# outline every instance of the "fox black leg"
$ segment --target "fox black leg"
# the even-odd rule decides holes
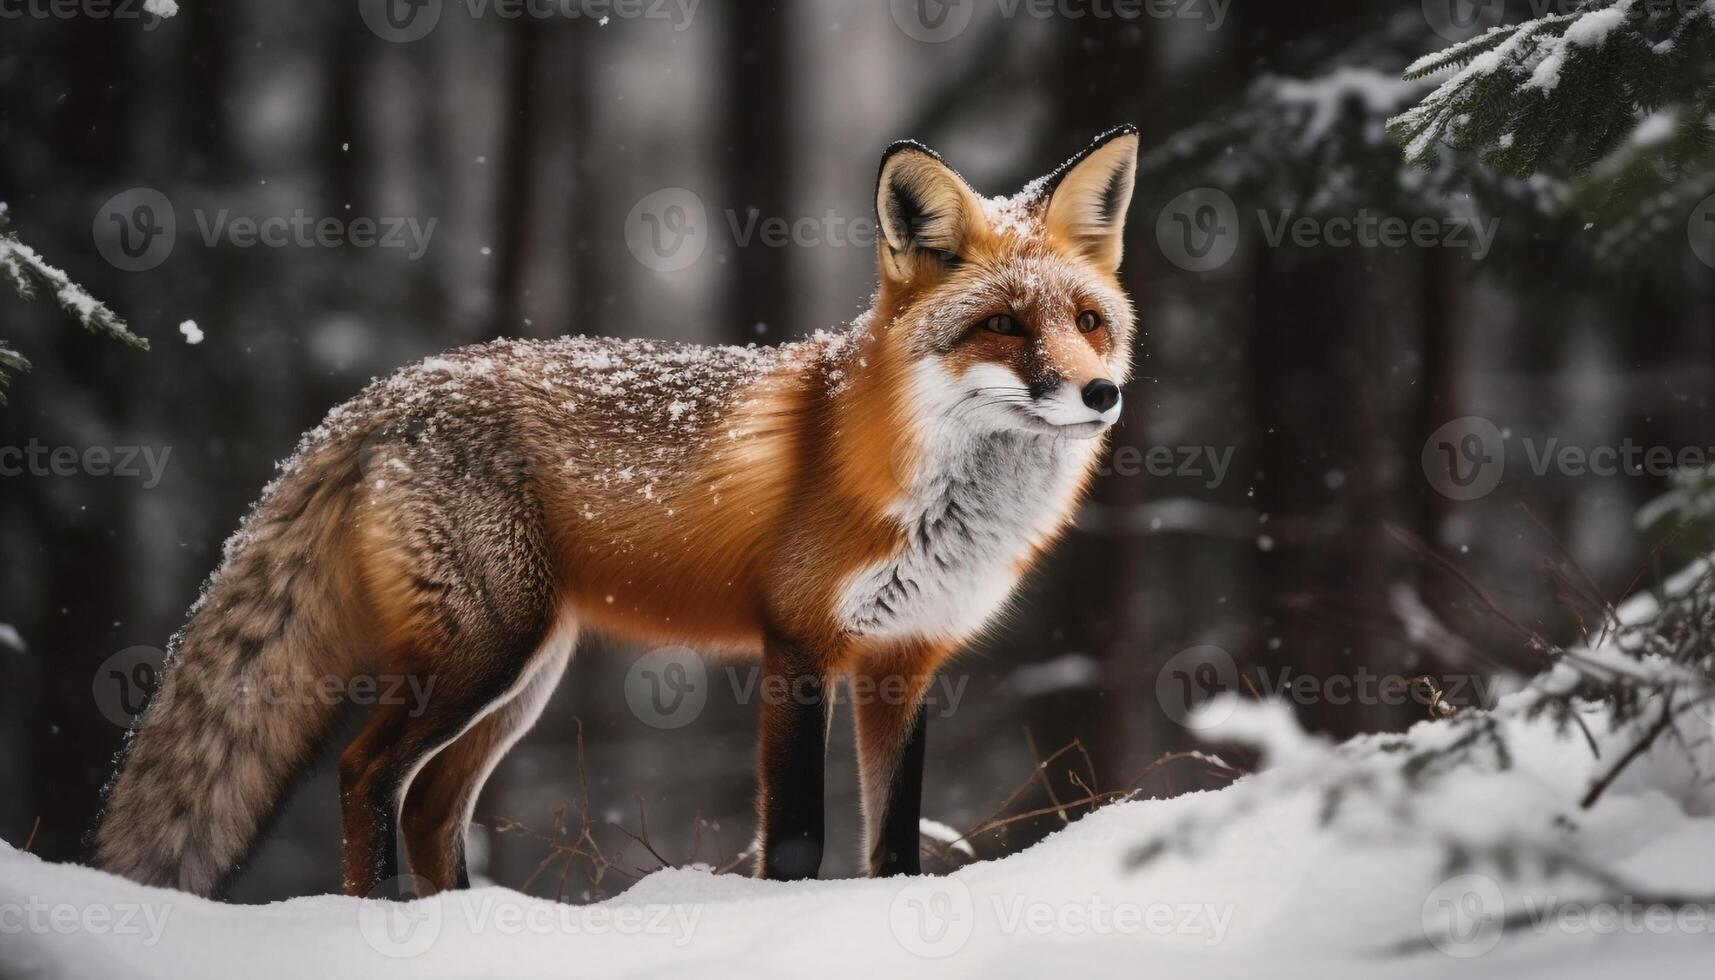
[[[919,703],[888,787],[886,804],[882,814],[879,834],[871,855],[872,871],[876,876],[913,875],[921,874],[920,847],[921,792],[926,748],[927,713],[923,705]]]
[[[765,653],[759,731],[759,777],[760,873],[772,881],[814,878],[819,872],[824,846],[824,796],[823,787],[827,709],[826,679],[814,657],[793,644],[771,642]]]
[[[873,876],[920,874],[919,829],[926,744],[927,709],[924,697],[933,675],[873,673],[854,679],[853,706],[864,813],[867,868]]]

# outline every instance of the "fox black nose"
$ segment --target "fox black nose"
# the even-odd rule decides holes
[[[1111,380],[1099,378],[1091,381],[1083,387],[1081,394],[1083,402],[1093,410],[1104,413],[1114,407],[1120,400],[1120,390]]]

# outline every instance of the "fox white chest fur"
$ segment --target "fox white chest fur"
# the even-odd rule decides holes
[[[893,555],[851,574],[842,592],[838,614],[844,626],[856,634],[881,638],[961,639],[979,631],[1007,600],[1031,551],[1064,522],[1099,439],[1080,439],[998,425],[1008,406],[982,397],[984,376],[960,385],[936,371],[936,377],[919,378],[917,427],[921,457],[892,513],[906,532],[904,545]]]

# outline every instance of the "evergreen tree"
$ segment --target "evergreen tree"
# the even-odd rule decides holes
[[[1715,41],[1715,5],[1687,0],[1578,0],[1572,11],[1499,27],[1414,61],[1403,74],[1410,81],[1452,73],[1415,106],[1388,121],[1391,133],[1403,144],[1408,162],[1423,165],[1435,160],[1439,146],[1478,153],[1491,168],[1523,179],[1539,172],[1588,173],[1647,124],[1670,174],[1707,172],[1715,142],[1712,101],[1715,97],[1715,68],[1709,60]]]
[[[0,205],[0,278],[10,283],[20,296],[27,299],[34,298],[39,288],[47,290],[61,307],[87,329],[145,350],[149,349],[147,340],[132,332],[118,315],[69,278],[63,271],[45,262],[33,249],[21,242],[11,230],[4,205]],[[5,391],[11,372],[28,371],[29,361],[0,340],[0,405],[6,404]]]
[[[1199,185],[1219,188],[1244,207],[1290,210],[1294,216],[1329,217],[1369,213],[1393,216],[1459,218],[1481,221],[1500,218],[1497,251],[1525,250],[1537,260],[1548,247],[1562,252],[1553,263],[1561,269],[1585,257],[1583,237],[1573,233],[1585,220],[1567,209],[1575,190],[1567,181],[1542,175],[1528,180],[1489,168],[1467,154],[1446,154],[1411,165],[1387,130],[1390,119],[1414,105],[1430,91],[1433,83],[1399,76],[1432,35],[1420,13],[1408,10],[1390,18],[1382,25],[1292,72],[1259,76],[1237,100],[1165,139],[1139,161],[1140,214],[1158,210],[1178,190]],[[1549,263],[1496,262],[1508,271],[1540,269]]]

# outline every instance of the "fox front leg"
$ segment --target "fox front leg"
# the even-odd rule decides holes
[[[761,690],[758,761],[759,874],[774,881],[813,878],[819,873],[824,843],[824,770],[829,678],[818,659],[798,644],[770,639],[766,645]]]
[[[867,869],[872,876],[914,875],[921,873],[919,831],[926,742],[927,711],[923,698],[933,675],[866,672],[853,678],[854,718],[864,815]]]

